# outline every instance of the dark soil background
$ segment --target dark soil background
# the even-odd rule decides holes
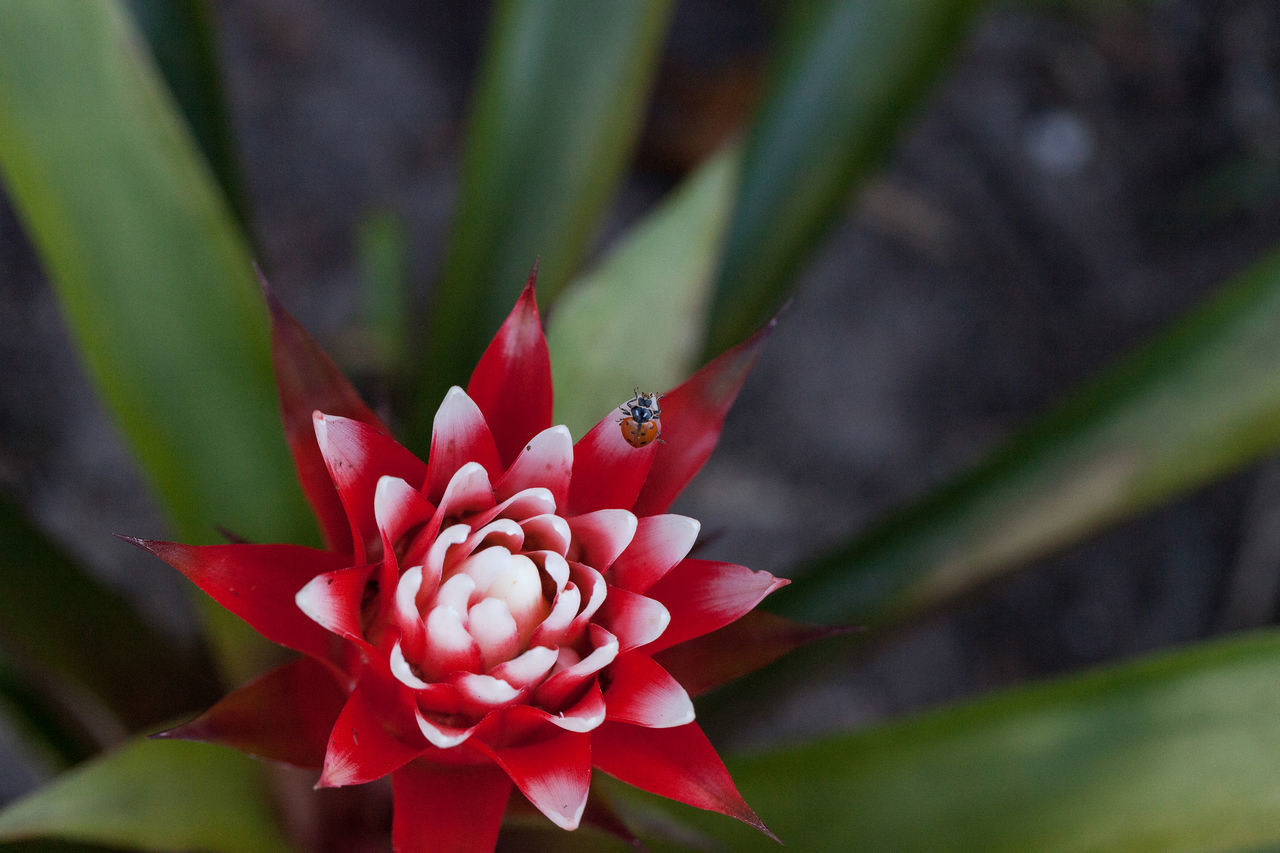
[[[1003,5],[985,14],[881,171],[862,187],[802,275],[797,298],[752,377],[715,458],[676,508],[725,533],[713,546],[715,556],[779,573],[968,466],[1073,387],[1191,308],[1280,240],[1280,5],[1266,0],[1173,0],[1152,3]],[[406,223],[414,285],[425,295],[437,265],[453,204],[464,108],[485,28],[486,7],[469,2],[222,0],[216,4],[227,87],[262,259],[283,299],[339,360],[359,361],[348,334],[359,304],[354,229],[372,210],[391,210]],[[1267,463],[1025,570],[954,611],[930,619],[803,693],[761,712],[735,746],[851,726],[981,691],[1272,620],[1280,574],[1280,465]],[[112,532],[163,536],[164,524],[80,369],[54,301],[11,209],[0,206],[0,485],[29,508],[41,524],[179,637],[191,637],[189,610],[177,574],[109,537]],[[641,214],[743,119],[755,98],[774,27],[772,3],[684,0],[678,8],[637,164],[602,230],[600,247]],[[46,766],[0,727],[0,802],[42,779]]]

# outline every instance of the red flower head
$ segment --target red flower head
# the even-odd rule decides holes
[[[623,435],[615,409],[575,445],[565,427],[551,425],[552,389],[547,347],[539,321],[532,278],[476,368],[467,390],[451,388],[436,414],[426,462],[395,442],[321,350],[270,295],[276,372],[287,433],[302,485],[321,523],[328,548],[242,544],[200,547],[139,541],[268,638],[306,655],[241,688],[171,736],[218,741],[261,756],[321,769],[319,786],[349,786],[391,775],[394,794],[394,844],[398,850],[491,850],[513,785],[537,809],[565,830],[577,827],[584,814],[593,767],[637,787],[766,828],[741,797],[696,721],[689,694],[755,668],[808,638],[779,619],[760,614],[738,621],[785,581],[741,566],[687,557],[699,531],[698,521],[664,511],[712,453],[729,407],[760,350],[764,332],[717,359],[661,400],[663,441],[633,447]]]

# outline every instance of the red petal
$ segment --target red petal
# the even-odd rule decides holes
[[[414,489],[420,488],[426,476],[426,465],[409,451],[387,435],[362,422],[316,411],[313,418],[316,439],[361,549],[356,554],[356,562],[364,562],[367,558],[363,548],[380,539],[375,517],[375,498],[377,483],[383,475],[404,479]]]
[[[511,789],[511,782],[500,769],[490,764],[466,765],[444,765],[431,763],[424,760],[407,765],[392,774],[394,803],[393,848],[400,853],[416,853],[420,851],[447,851],[451,853],[492,853],[496,845],[499,830]]]
[[[740,565],[695,559],[686,559],[647,591],[647,595],[665,604],[671,615],[670,625],[660,638],[644,649],[650,654],[708,633],[735,621],[750,611],[769,594],[790,582],[763,571],[754,571]]]
[[[316,787],[336,787],[373,781],[393,772],[422,754],[427,746],[414,721],[412,699],[407,692],[387,676],[380,677],[368,669],[343,707],[330,735],[322,773]]]
[[[245,621],[269,640],[323,660],[332,660],[334,648],[331,635],[304,614],[293,601],[297,592],[315,577],[343,566],[348,558],[341,554],[293,545],[228,545],[196,546],[120,537],[151,552],[181,572],[224,607]]]
[[[644,516],[663,514],[706,461],[718,442],[725,417],[757,359],[776,320],[771,322],[747,340],[719,356],[661,399],[662,444],[654,443],[652,447],[658,448],[652,467],[634,506],[637,515]]]
[[[545,487],[552,493],[556,507],[562,509],[566,506],[573,466],[573,442],[567,428],[561,425],[552,427],[533,437],[523,449],[508,469],[494,484],[494,494],[498,501],[504,501],[522,490],[533,487]]]
[[[560,828],[571,830],[578,826],[586,804],[590,783],[592,754],[590,734],[565,731],[559,731],[529,745],[508,747],[493,747],[478,740],[473,741],[477,749],[489,754],[506,773],[530,802]]]
[[[754,610],[725,627],[662,651],[657,657],[658,662],[672,674],[691,695],[697,695],[768,665],[790,651],[814,641],[847,633],[853,629],[848,628],[805,625],[765,611]]]
[[[446,488],[456,472],[468,462],[476,462],[483,466],[491,482],[501,475],[502,469],[492,435],[483,415],[467,394],[455,386],[449,390],[435,415],[428,464],[426,498],[438,506]]]
[[[640,448],[633,447],[624,439],[618,426],[616,413],[611,413],[590,430],[574,447],[573,473],[569,491],[568,510],[570,514],[581,514],[604,508],[632,509],[653,463],[659,444],[655,442]]]
[[[567,518],[574,539],[566,558],[589,565],[603,573],[608,569],[633,539],[637,529],[637,518],[629,511],[618,509],[606,509]]]
[[[193,721],[154,736],[217,743],[263,758],[287,763],[302,767],[319,769],[322,765],[330,732],[347,696],[326,666],[310,658],[302,658],[270,671],[225,697]]]
[[[592,734],[592,760],[596,767],[626,783],[658,795],[734,817],[776,839],[737,791],[727,770],[697,724],[661,729],[646,728],[622,723],[607,722]]]
[[[657,515],[640,518],[635,535],[626,549],[613,564],[607,575],[612,584],[640,593],[644,592],[687,556],[698,536],[700,524],[694,519],[678,515]]]
[[[387,431],[335,365],[306,331],[284,308],[263,279],[262,283],[271,318],[272,356],[285,433],[303,490],[321,525],[326,544],[332,550],[347,553],[352,549],[349,523],[318,448],[312,422],[312,412],[318,410],[363,422],[380,431]]]
[[[478,406],[490,428],[503,466],[510,465],[530,438],[551,425],[553,398],[549,353],[539,318],[534,288],[537,272],[536,264],[525,288],[512,311],[476,365],[466,392]]]
[[[664,635],[671,623],[671,615],[663,604],[653,598],[610,585],[596,621],[617,636],[621,653],[651,643]]]
[[[296,593],[295,600],[296,608],[316,623],[334,634],[367,646],[363,624],[365,594],[369,587],[369,578],[376,565],[365,565],[345,568],[315,577]]]
[[[609,668],[610,685],[605,694],[608,720],[655,728],[667,728],[684,725],[693,722],[695,714],[689,695],[676,679],[650,657],[634,653],[620,656]]]

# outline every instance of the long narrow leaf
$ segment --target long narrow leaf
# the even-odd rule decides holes
[[[462,382],[513,304],[536,258],[540,258],[539,293],[544,305],[562,288],[577,266],[633,148],[670,10],[671,0],[605,0],[589,3],[552,0],[543,3],[502,2],[495,9],[489,42],[468,129],[460,199],[437,292],[425,360],[414,368],[425,371],[436,393],[445,385]],[[429,393],[415,425],[419,437],[426,437],[439,394]]]
[[[979,3],[974,0],[826,0],[794,4],[764,103],[747,139],[741,187],[716,285],[707,352],[712,356],[746,337],[780,308],[796,267],[846,203],[851,187],[877,165],[952,53]]]
[[[800,581],[776,596],[779,608],[812,620],[877,625],[935,606],[1012,567],[1230,472],[1280,445],[1280,255],[1273,255],[1246,273],[1202,309],[1127,358],[997,453],[991,460],[939,492],[799,572]]]
[[[315,529],[295,481],[280,427],[269,359],[266,318],[245,245],[226,206],[118,1],[14,0],[0,4],[0,175],[58,291],[66,317],[95,384],[117,418],[182,539],[208,542],[219,524],[249,539],[314,540]],[[224,618],[214,617],[225,659],[251,656],[246,635]]]
[[[0,842],[50,838],[100,844],[139,850],[200,850],[209,853],[279,853],[289,849],[278,829],[270,809],[268,793],[260,776],[261,767],[248,757],[225,748],[203,744],[142,739],[70,771],[42,789],[0,810]]]
[[[565,423],[575,435],[582,435],[606,410],[630,397],[633,386],[662,392],[674,387],[694,370],[707,310],[712,276],[732,199],[738,158],[736,149],[727,150],[706,163],[659,207],[634,227],[596,268],[572,283],[555,306],[548,325],[548,342],[557,392],[555,423]]]
[[[1280,633],[1268,632],[1192,648],[1043,685],[1017,689],[961,706],[923,715],[858,734],[829,738],[729,764],[743,795],[791,850],[1083,851],[1088,850],[1269,850],[1280,841],[1280,775],[1276,771],[1276,751],[1280,746]],[[777,851],[774,843],[728,822],[681,810],[682,816],[726,841],[727,849]]]

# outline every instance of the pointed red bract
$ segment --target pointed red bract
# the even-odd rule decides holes
[[[468,463],[479,463],[488,475],[490,483],[503,472],[492,434],[481,412],[465,392],[456,387],[450,389],[435,416],[428,465],[426,496],[431,503],[438,504],[454,474]]]
[[[574,447],[574,462],[569,494],[568,508],[571,514],[582,514],[605,508],[617,508],[631,510],[645,482],[659,445],[654,443],[641,448],[634,447],[627,443],[618,428],[616,415],[610,414],[589,431]]]
[[[592,761],[598,769],[626,783],[658,795],[733,817],[777,839],[742,798],[715,750],[696,723],[672,728],[654,729],[622,723],[607,722],[593,735]]]
[[[657,449],[652,467],[634,504],[636,514],[645,516],[664,513],[706,462],[719,440],[725,418],[762,350],[770,332],[776,324],[775,319],[746,341],[722,354],[697,372],[685,382],[661,398],[663,444],[650,445]]]
[[[763,571],[756,571],[734,564],[694,559],[685,560],[647,591],[646,595],[666,605],[671,617],[670,625],[661,637],[644,649],[651,654],[718,629],[744,616],[769,594],[790,582]]]
[[[346,694],[329,668],[310,658],[302,658],[274,669],[228,695],[191,722],[157,734],[152,737],[219,743],[259,757],[317,770],[322,766],[330,733],[346,699]]]
[[[591,749],[592,735],[552,730],[556,733],[527,745],[507,747],[492,747],[478,742],[477,747],[488,754],[504,770],[524,796],[557,825],[564,829],[575,829],[580,821],[585,807],[590,784],[592,754]]]
[[[396,853],[416,853],[420,851],[438,851],[452,853],[490,853],[494,848],[512,784],[504,772],[491,764],[465,765],[445,765],[419,761],[401,768],[392,774],[394,801],[393,842]]]
[[[323,660],[334,660],[333,636],[295,607],[293,599],[298,590],[316,576],[340,567],[347,561],[344,555],[295,545],[227,545],[197,546],[120,537],[154,554],[181,572],[224,607],[245,621],[269,640]]]
[[[612,721],[630,723],[653,728],[667,728],[688,724],[694,721],[694,709],[688,694],[676,679],[651,658],[638,652],[620,656],[610,668],[611,682],[606,697],[608,717]]]
[[[421,755],[425,748],[416,732],[410,732],[411,711],[404,699],[389,683],[388,677],[370,668],[350,695],[332,729],[318,787],[335,787],[370,782],[388,775]],[[394,730],[397,722],[403,724],[398,731]]]
[[[536,264],[520,298],[477,364],[466,391],[478,406],[490,428],[503,466],[510,466],[529,439],[551,425],[553,394],[549,353],[539,317],[535,294]]]
[[[334,364],[305,330],[284,308],[260,274],[262,284],[271,319],[272,357],[285,434],[295,463],[300,484],[320,523],[327,548],[339,552],[350,551],[352,546],[349,524],[317,445],[312,422],[312,413],[317,410],[360,421],[386,433],[385,428]]]

